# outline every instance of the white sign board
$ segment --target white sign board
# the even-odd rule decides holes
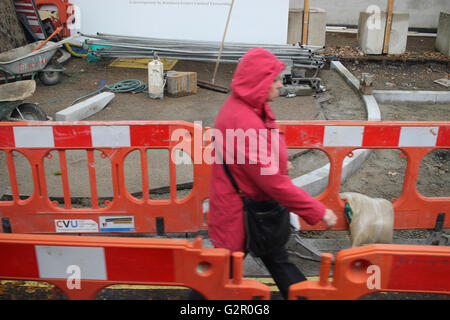
[[[79,31],[86,34],[104,33],[129,36],[189,40],[221,41],[223,36],[230,7],[232,0],[178,0],[166,1],[136,0],[71,0],[70,2],[79,8]],[[289,0],[235,0],[227,33],[226,42],[260,43],[271,44],[286,44],[288,22]]]

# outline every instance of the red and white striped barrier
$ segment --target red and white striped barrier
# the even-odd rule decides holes
[[[5,148],[85,148],[106,147],[110,148],[142,146],[155,147],[168,147],[170,143],[170,124],[145,124],[127,125],[119,123],[113,124],[98,123],[99,125],[60,124],[56,123],[51,125],[46,124],[34,125],[20,125],[4,127],[0,126],[0,147]],[[292,126],[287,122],[279,122],[286,125],[286,134],[288,145],[292,144],[304,147],[312,146],[335,147],[445,147],[450,146],[450,126],[448,122],[439,122],[434,125],[416,123],[412,124],[396,124],[388,121],[382,124],[366,123],[362,125],[349,125],[349,120],[341,123],[329,122],[333,125],[318,124],[314,126],[308,123]]]
[[[12,201],[0,201],[0,215],[4,232],[25,233],[53,233],[61,231],[58,226],[59,221],[76,224],[88,223],[96,228],[78,229],[82,232],[108,232],[98,227],[104,219],[125,217],[134,223],[127,232],[146,233],[157,233],[195,232],[207,229],[208,213],[204,211],[203,203],[209,196],[210,165],[203,156],[211,155],[211,146],[201,125],[180,121],[116,121],[112,122],[60,122],[0,123],[0,151],[5,151],[6,165],[12,192]],[[450,148],[450,122],[391,122],[357,121],[279,121],[279,126],[285,137],[287,147],[292,149],[301,148],[319,149],[326,153],[330,161],[327,187],[317,198],[338,214],[338,222],[333,230],[345,230],[349,228],[343,213],[344,205],[339,197],[344,161],[353,156],[361,149],[400,149],[407,162],[403,191],[399,199],[393,200],[396,215],[394,229],[434,228],[438,214],[448,212],[450,208],[450,197],[426,198],[417,192],[417,180],[421,162],[426,155],[435,150]],[[193,158],[193,191],[184,199],[177,199],[177,188],[176,159],[169,157],[170,201],[154,201],[148,196],[150,188],[147,149],[168,149],[170,155],[175,154],[174,150],[182,150]],[[72,208],[68,175],[69,173],[65,152],[72,149],[86,150],[90,186],[85,186],[91,190],[92,207]],[[49,199],[45,166],[45,159],[54,150],[59,151],[61,179],[64,196],[64,208],[60,207]],[[106,202],[103,208],[99,202],[94,154],[96,150],[102,152],[102,157],[110,161],[113,192],[113,200]],[[34,191],[25,201],[20,198],[14,160],[14,152],[22,153],[31,165]],[[129,153],[139,150],[141,162],[135,173],[142,178],[142,200],[129,194],[125,180],[124,163]],[[302,223],[303,230],[321,230],[326,227],[322,224],[312,226]],[[446,219],[444,227],[450,227],[450,220]],[[66,228],[65,232],[76,232]]]
[[[421,124],[417,123],[405,125],[385,122],[381,125],[380,124],[368,123],[364,125],[342,125],[338,124],[332,125],[308,125],[290,126],[288,122],[281,122],[286,125],[285,133],[289,147],[294,145],[303,147],[312,146],[335,147],[446,147],[450,146],[450,125],[448,122],[439,124],[432,126],[428,124]]]
[[[36,7],[31,0],[15,0],[14,2],[17,13],[25,15],[32,31],[35,33],[38,39],[42,40],[47,39],[43,29],[43,26],[38,15],[37,14],[38,12]]]
[[[154,146],[156,147],[169,146],[169,125],[102,125],[98,126],[94,125],[41,125],[37,126],[22,126],[0,127],[0,147],[7,148],[75,148],[110,147]]]
[[[116,284],[166,285],[183,286],[195,289],[208,299],[251,299],[255,297],[270,299],[270,287],[256,281],[242,279],[243,261],[244,253],[233,253],[233,278],[229,279],[230,265],[230,252],[225,249],[202,248],[202,238],[196,238],[193,243],[187,240],[171,239],[129,238],[61,236],[8,234],[0,234],[0,279],[8,279],[42,281],[55,284],[71,299],[94,299],[98,292],[104,288]]]

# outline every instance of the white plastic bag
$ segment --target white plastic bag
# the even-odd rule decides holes
[[[347,199],[348,202],[353,212],[353,214],[349,228],[350,228],[350,235],[353,247],[365,244],[378,243],[392,243],[393,238],[394,212],[392,203],[387,200],[378,198],[371,198],[366,195],[350,192],[340,194],[341,199]]]

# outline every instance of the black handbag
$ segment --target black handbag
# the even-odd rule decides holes
[[[223,163],[226,173],[237,192],[241,197],[243,201],[245,233],[246,233],[245,244],[245,249],[256,256],[263,257],[268,255],[284,247],[289,239],[290,233],[290,213],[286,208],[275,200],[261,201],[255,201],[244,197],[232,175],[225,163]]]

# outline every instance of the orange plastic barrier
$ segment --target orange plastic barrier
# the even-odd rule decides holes
[[[35,0],[36,5],[40,10],[43,6],[48,5],[52,5],[57,7],[58,11],[58,17],[63,26],[63,32],[62,36],[67,37],[71,35],[70,31],[67,26],[68,20],[71,17],[73,5],[67,0]]]
[[[297,299],[301,297],[313,300],[344,299],[357,299],[369,294],[377,292],[397,292],[420,293],[450,294],[450,278],[448,274],[450,263],[450,247],[446,246],[387,245],[378,244],[343,250],[337,253],[333,275],[333,281],[329,282],[328,277],[330,273],[332,254],[323,254],[319,281],[307,281],[291,285],[289,293],[289,299]]]
[[[270,290],[268,286],[256,281],[242,279],[244,253],[233,253],[233,278],[229,279],[230,269],[230,254],[228,250],[203,248],[200,236],[192,242],[187,240],[136,238],[57,236],[0,234],[0,279],[43,281],[53,284],[62,290],[69,299],[94,299],[103,288],[116,284],[141,285],[160,285],[183,286],[194,289],[210,300],[244,300],[256,298],[266,300],[270,298]]]
[[[189,155],[202,146],[195,147],[193,137],[199,136],[201,142],[202,132],[201,126],[185,122],[155,122],[89,122],[67,123],[62,122],[0,123],[0,150],[5,152],[12,194],[12,201],[0,201],[0,216],[5,230],[5,220],[13,233],[46,233],[67,232],[76,233],[117,231],[143,233],[157,233],[197,232],[207,228],[203,207],[203,202],[208,198],[210,167],[201,162],[192,164],[194,181],[193,188],[189,195],[181,199],[177,198],[176,164],[171,156],[176,150],[182,150]],[[91,208],[74,208],[71,203],[71,198],[66,157],[66,150],[86,150],[90,185],[86,185],[86,189],[91,191]],[[168,150],[170,184],[170,200],[156,200],[149,197],[148,155],[146,150]],[[59,207],[57,203],[50,201],[48,194],[44,161],[52,151],[58,151],[62,184],[64,196],[64,207]],[[113,201],[105,201],[104,208],[99,203],[98,188],[94,155],[95,151],[100,151],[104,159],[110,163],[113,193]],[[131,152],[136,150],[140,153],[141,167],[136,170],[141,173],[142,183],[142,199],[138,199],[129,193],[125,184],[124,161]],[[20,199],[13,152],[20,152],[31,163],[34,193],[25,200]],[[125,220],[118,220],[107,228],[102,228],[102,220],[126,216],[129,228],[114,229],[113,226],[123,227]]]
[[[345,204],[339,197],[344,159],[353,156],[353,152],[358,149],[399,149],[407,160],[407,165],[402,193],[398,199],[392,199],[395,213],[394,222],[394,229],[425,229],[434,227],[439,213],[450,213],[450,197],[425,197],[417,192],[417,182],[421,161],[427,154],[435,150],[450,148],[450,122],[411,122],[337,121],[324,122],[318,121],[299,122],[295,121],[283,121],[278,123],[285,135],[288,148],[318,149],[326,153],[330,162],[329,181],[326,190],[316,198],[335,211],[339,219],[333,230],[347,230],[348,226],[344,213]],[[305,221],[301,221],[302,230],[322,230],[326,228],[323,223],[313,226],[308,225]],[[450,219],[446,219],[443,228],[450,228]]]
[[[211,155],[211,142],[201,125],[179,121],[115,121],[111,122],[64,122],[0,123],[0,152],[4,151],[11,188],[12,201],[0,201],[0,215],[4,232],[23,233],[48,233],[69,232],[76,233],[99,232],[117,232],[112,228],[101,228],[104,220],[124,217],[133,223],[132,227],[120,231],[143,233],[162,233],[195,232],[207,229],[208,212],[204,212],[203,203],[209,197],[210,167],[204,155]],[[326,153],[330,161],[330,170],[328,188],[316,198],[336,212],[339,220],[333,230],[347,230],[348,226],[344,213],[344,202],[339,198],[343,161],[357,149],[399,149],[408,160],[402,194],[399,199],[394,199],[394,229],[429,229],[434,227],[439,213],[448,213],[450,209],[450,197],[425,197],[419,194],[416,187],[420,164],[424,156],[433,150],[450,148],[450,122],[425,122],[305,121],[285,122],[278,122],[285,135],[288,148],[318,149]],[[182,150],[193,158],[193,189],[187,197],[178,200],[176,193],[176,165],[169,156],[170,200],[152,200],[147,192],[151,187],[149,183],[147,150],[164,149],[171,155],[176,150]],[[74,208],[71,202],[66,154],[67,150],[85,150],[87,154],[90,185],[85,187],[91,192],[92,207]],[[64,201],[64,208],[49,200],[44,161],[53,152],[58,152]],[[113,200],[105,202],[104,208],[99,202],[94,153],[100,151],[104,159],[110,162],[113,191]],[[127,156],[134,151],[139,151],[141,161],[142,199],[138,199],[128,192],[125,182],[124,163]],[[24,154],[32,169],[34,193],[25,200],[20,199],[16,170],[14,164],[14,152]],[[312,227],[302,220],[302,230],[322,230],[326,227],[322,223]],[[446,219],[443,228],[450,228],[450,219]],[[76,229],[82,224],[93,228]]]

